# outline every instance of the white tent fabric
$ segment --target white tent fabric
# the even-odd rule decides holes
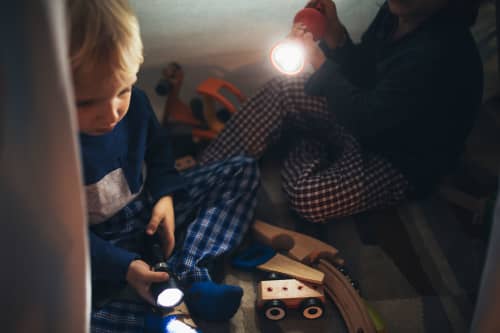
[[[87,256],[86,223],[81,172],[77,142],[77,129],[67,53],[64,0],[17,0],[3,4],[0,13],[1,56],[0,69],[0,219],[2,228],[0,232],[0,246],[2,274],[1,283],[0,332],[87,332],[89,311],[89,264]]]

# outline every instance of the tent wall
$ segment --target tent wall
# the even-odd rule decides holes
[[[67,42],[64,6],[64,0],[17,0],[4,3],[0,12],[1,57],[0,68],[0,211],[1,299],[0,320],[3,332],[87,332],[89,307],[89,269],[87,253],[84,201],[81,189],[81,173],[77,142],[77,130],[67,55]]]

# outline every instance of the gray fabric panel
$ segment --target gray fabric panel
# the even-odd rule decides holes
[[[115,214],[138,196],[141,191],[134,194],[131,192],[126,178],[122,169],[120,168],[109,173],[95,184],[85,186],[89,224],[95,224],[100,223],[106,220]]]

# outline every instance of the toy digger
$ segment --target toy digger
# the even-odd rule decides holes
[[[182,68],[178,63],[172,62],[162,71],[162,78],[157,84],[155,89],[157,94],[161,96],[167,96],[165,104],[162,125],[166,126],[170,124],[182,124],[192,127],[191,133],[193,141],[198,142],[202,140],[212,140],[223,129],[225,121],[229,119],[232,113],[236,112],[236,107],[221,93],[225,90],[231,94],[241,103],[246,99],[245,97],[236,86],[222,79],[210,77],[197,86],[197,93],[202,97],[192,99],[189,106],[182,101],[179,96],[184,77],[184,72]],[[222,108],[217,109],[217,105],[222,105]]]

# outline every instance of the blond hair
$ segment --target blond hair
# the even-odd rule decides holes
[[[112,71],[118,78],[123,79],[137,73],[139,68],[143,61],[143,48],[138,21],[126,0],[68,0],[68,5],[70,40],[70,58],[74,81],[78,82],[82,73],[88,73],[104,66]]]

